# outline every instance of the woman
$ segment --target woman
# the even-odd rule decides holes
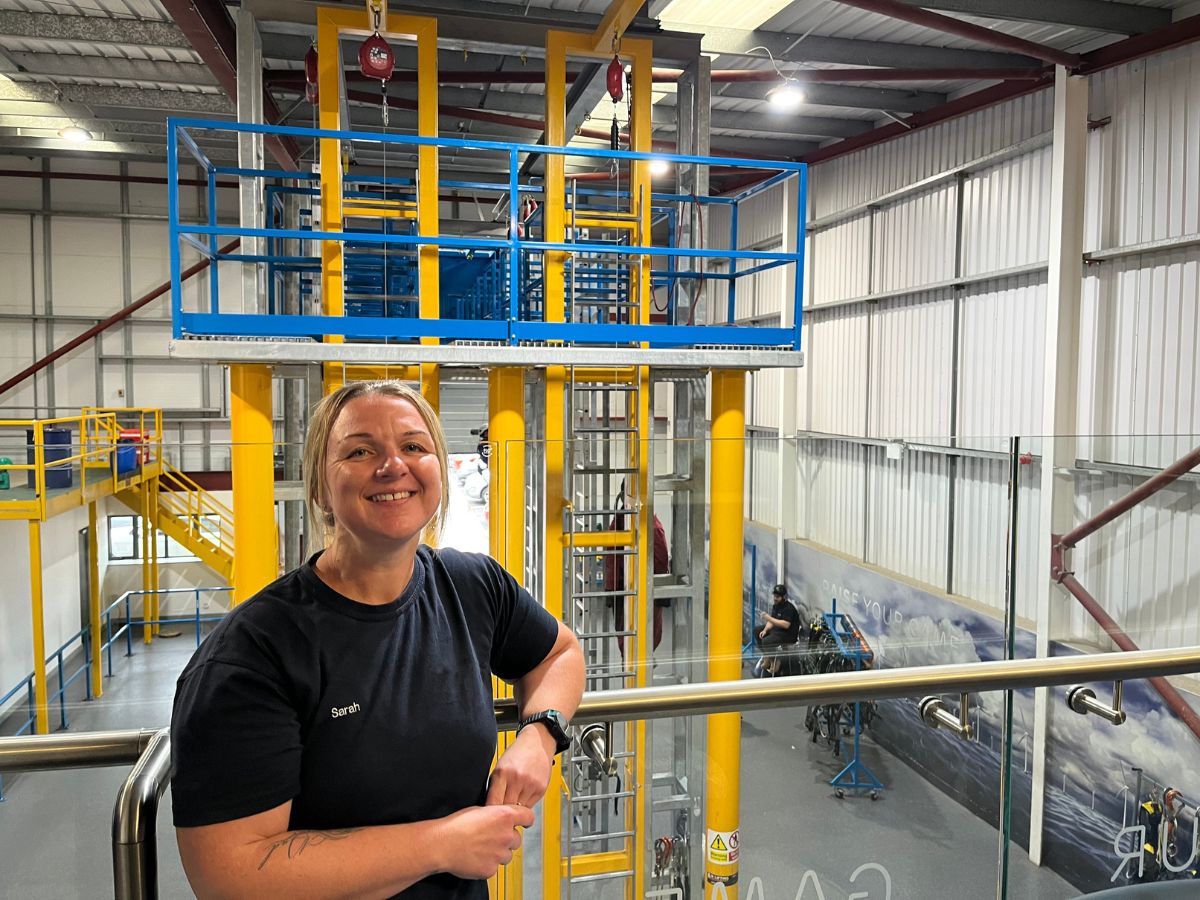
[[[178,681],[172,725],[174,815],[182,861],[192,887],[200,897],[328,897],[487,898],[486,879],[511,858],[547,786],[565,719],[573,713],[582,693],[583,665],[577,640],[489,557],[432,548],[449,502],[445,442],[437,416],[419,394],[395,382],[351,383],[325,398],[314,412],[305,449],[304,476],[311,520],[333,530],[326,549],[231,612],[202,645]],[[513,681],[524,727],[488,777],[496,736],[490,675]]]

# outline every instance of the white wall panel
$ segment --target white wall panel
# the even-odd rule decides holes
[[[964,182],[963,225],[963,275],[985,274],[1023,265],[1043,262],[1048,258],[1050,181],[1052,149],[1047,147],[971,174]]]
[[[1144,650],[1200,644],[1200,534],[1200,485],[1193,482],[1177,482],[1081,542],[1071,561],[1080,582]],[[1076,479],[1076,514],[1078,522],[1095,515],[1141,482],[1128,475],[1108,474]],[[1100,629],[1078,605],[1068,598],[1066,615],[1053,619],[1055,637],[1084,641],[1108,649],[1108,641]]]
[[[1089,248],[1123,246],[1200,232],[1200,47],[1192,45],[1099,73],[1091,78],[1089,112],[1092,120],[1112,119],[1093,136],[1089,163],[1104,179],[1091,182],[1088,200]]]
[[[884,447],[867,448],[867,505],[868,527],[866,561],[933,586],[944,586],[947,561],[946,535],[948,510],[947,458],[943,455],[905,450],[899,460],[887,459]]]
[[[55,403],[58,407],[78,407],[97,404],[99,400],[96,381],[96,342],[91,341],[59,358],[51,367],[56,388]],[[56,324],[53,330],[54,347],[63,346],[84,330],[86,326],[76,323]],[[60,409],[59,415],[69,415],[74,413]]]
[[[41,179],[32,177],[0,176],[0,195],[3,207],[9,209],[26,209],[35,210],[43,207]],[[42,161],[37,158],[5,156],[0,158],[0,164],[4,169],[34,172],[41,172]]]
[[[797,519],[803,536],[814,542],[851,556],[861,558],[863,548],[865,447],[848,442],[833,440],[810,440],[798,442],[798,477],[801,506]]]
[[[106,316],[119,309],[121,304],[123,271],[121,233],[120,225],[116,220],[64,217],[53,217],[51,221],[51,285],[54,314],[76,314]]]
[[[961,456],[956,462],[953,593],[969,597],[993,609],[1003,610],[1005,597],[1007,540],[1009,521],[1008,483],[1009,467],[1006,461]]]
[[[862,305],[810,313],[804,384],[810,398],[807,429],[837,434],[864,435],[866,426],[867,377],[866,352],[868,308]]]
[[[1197,308],[1200,291],[1200,254],[1195,249],[1129,258],[1101,265],[1086,281],[1081,326],[1083,350],[1080,361],[1080,434],[1117,435],[1200,434],[1200,312]],[[1171,462],[1175,447],[1159,442],[1095,442],[1096,459],[1157,467]]]
[[[910,134],[815,166],[811,172],[810,183],[814,196],[814,217],[822,217],[873,199],[915,182],[1050,130],[1053,123],[1052,92],[1043,90],[945,122],[917,130]]]
[[[811,249],[807,264],[812,267],[812,295],[807,302],[817,304],[865,296],[870,292],[871,229],[871,214],[865,212],[816,233],[810,237]]]
[[[747,449],[752,477],[749,482],[748,513],[753,520],[771,527],[779,527],[781,498],[778,474],[778,460],[781,447],[779,439],[773,435],[754,434],[749,441]]]
[[[785,185],[781,183],[756,194],[741,202],[738,208],[738,249],[749,249],[768,243],[777,243],[783,234],[785,212],[784,207]]]
[[[956,211],[955,186],[948,185],[888,205],[877,211],[874,218],[873,265],[871,293],[899,290],[940,282],[954,276]]]
[[[933,301],[922,295],[878,304],[871,313],[870,404],[870,436],[920,438],[934,441],[949,436],[951,406],[953,301],[949,292],[944,290]]]
[[[119,210],[120,198],[120,184],[112,181],[100,181],[89,179],[55,179],[50,181],[51,209],[92,212],[107,212]],[[106,161],[90,154],[81,158],[57,158],[50,161],[51,172],[100,174],[116,177],[120,172],[120,164],[115,161]]]
[[[753,427],[779,429],[780,396],[783,381],[782,370],[776,369],[764,369],[749,373],[747,385],[749,400],[747,411],[747,424]]]
[[[1046,284],[1042,275],[980,283],[962,294],[960,314],[960,383],[958,403],[958,435],[966,437],[966,445],[983,449],[1002,449],[1005,435],[1035,435],[1041,431],[1042,388],[1044,365],[1044,329]]]

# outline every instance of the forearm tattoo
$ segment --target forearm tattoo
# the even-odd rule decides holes
[[[259,871],[263,868],[278,849],[286,848],[286,855],[288,859],[293,859],[299,856],[310,846],[314,846],[326,841],[341,840],[356,832],[362,828],[348,828],[346,829],[320,830],[304,830],[292,832],[271,844],[268,848],[258,867]]]

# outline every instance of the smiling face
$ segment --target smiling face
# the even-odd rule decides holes
[[[336,417],[326,447],[322,504],[331,514],[335,524],[334,541],[349,541],[363,548],[391,553],[410,544],[414,551],[424,529],[438,511],[442,496],[442,473],[433,437],[416,407],[404,398],[383,394],[369,394],[351,399]]]

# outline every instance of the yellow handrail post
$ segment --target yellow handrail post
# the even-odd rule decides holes
[[[274,509],[274,483],[271,368],[263,365],[236,365],[230,367],[234,535],[233,606],[243,602],[277,577],[277,534]]]
[[[741,549],[744,542],[745,393],[745,372],[736,370],[712,370],[712,446],[709,482],[710,502],[710,547],[724,549],[710,554],[709,591],[709,681],[733,681],[741,678],[742,588],[743,579]],[[735,847],[739,827],[741,714],[725,713],[707,717],[706,823],[705,842],[705,898],[713,899],[717,883],[722,885],[729,900],[736,900],[738,871],[736,857],[726,848]]]
[[[48,700],[46,666],[41,547],[41,521],[29,520],[29,554],[31,598],[35,711],[35,733],[44,734],[49,733],[48,718]]]
[[[98,699],[103,695],[101,652],[102,637],[101,632],[101,593],[98,552],[98,524],[97,505],[94,500],[88,503],[88,562],[89,584],[89,613],[92,696]]]
[[[157,477],[146,481],[146,493],[148,498],[150,542],[150,593],[153,621],[152,632],[154,636],[160,634],[160,596],[158,592],[160,585],[160,574],[158,558],[158,521],[159,485]]]
[[[140,495],[140,520],[142,592],[143,639],[146,644],[151,644],[153,629],[150,623],[153,619],[152,608],[153,601],[150,558],[152,552],[150,499],[148,482],[142,481]]]

